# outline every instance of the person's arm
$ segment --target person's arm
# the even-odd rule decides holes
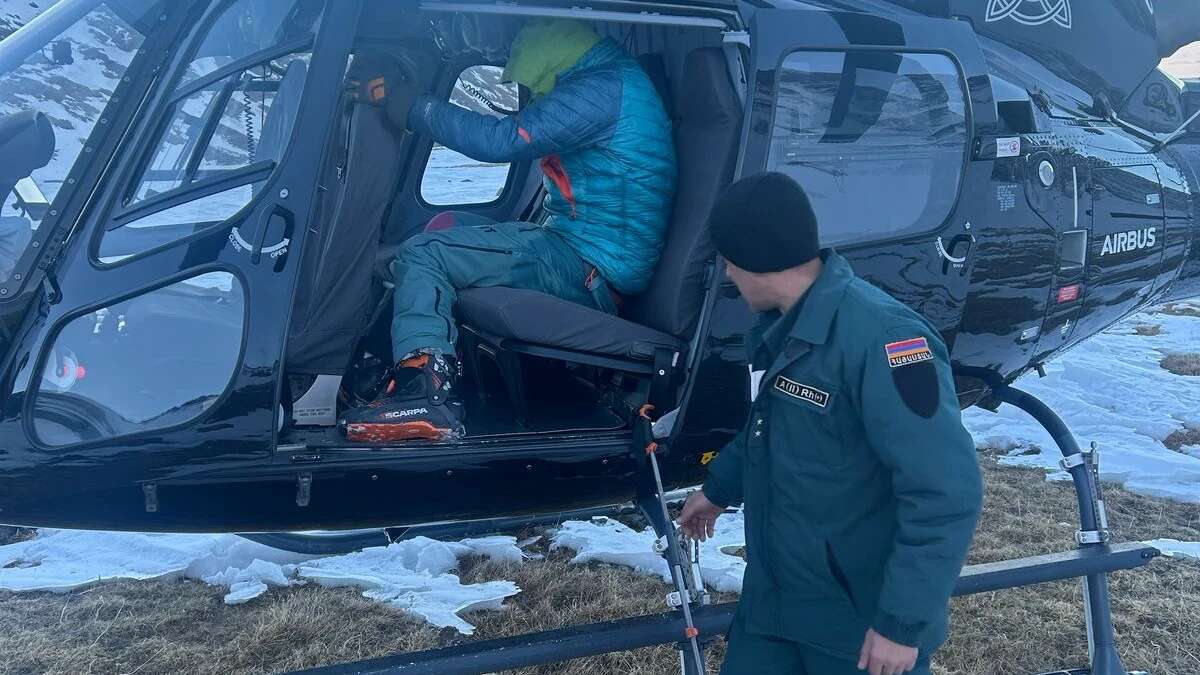
[[[419,97],[408,114],[408,128],[417,133],[430,135],[440,144],[479,161],[498,163],[527,160],[588,147],[611,137],[619,122],[622,83],[618,74],[605,72],[591,76],[570,78],[561,82],[545,96],[537,99],[516,115],[497,117],[472,111],[429,96]]]
[[[982,506],[982,482],[974,442],[963,426],[946,349],[939,337],[923,324],[915,321],[910,325],[886,331],[868,344],[860,391],[863,425],[870,444],[882,463],[891,471],[897,509],[898,528],[893,551],[885,567],[884,581],[871,627],[881,636],[901,645],[917,647],[923,631],[944,612],[966,556]]]

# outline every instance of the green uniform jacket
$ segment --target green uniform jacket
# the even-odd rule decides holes
[[[749,631],[804,643],[840,656],[856,658],[868,627],[893,641],[930,654],[945,640],[949,599],[968,549],[981,508],[982,483],[973,440],[963,427],[945,347],[937,332],[916,313],[855,275],[843,258],[829,249],[821,276],[788,315],[765,314],[747,337],[747,353],[753,357],[751,370],[764,372],[744,430],[713,460],[703,491],[717,505],[745,504],[748,565],[740,605]]]

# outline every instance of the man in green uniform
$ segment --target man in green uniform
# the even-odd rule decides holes
[[[929,656],[946,639],[949,599],[969,546],[981,507],[982,484],[973,441],[962,424],[946,350],[936,330],[912,310],[856,276],[846,261],[831,249],[819,250],[815,216],[801,187],[782,174],[768,172],[734,183],[719,199],[708,222],[713,240],[743,298],[762,316],[747,338],[754,399],[746,426],[710,465],[708,481],[687,501],[679,521],[686,535],[702,539],[712,535],[714,521],[729,505],[745,504],[748,567],[723,674],[780,673],[815,675],[929,673]]]

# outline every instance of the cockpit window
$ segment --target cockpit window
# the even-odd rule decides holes
[[[158,3],[127,0],[116,4],[91,0],[61,0],[52,16],[45,17],[39,26],[31,26],[0,42],[0,124],[10,123],[21,115],[44,114],[52,131],[45,166],[23,167],[7,158],[4,163],[9,171],[0,171],[0,283],[6,282],[29,247],[56,197],[67,184],[68,175],[82,154],[124,74],[146,38],[138,28],[139,20]],[[31,20],[52,3],[20,2],[5,6],[20,25]]]
[[[957,65],[943,54],[868,52],[797,52],[786,57],[780,72],[768,167],[791,175],[807,190],[817,216],[825,245],[844,245],[911,234],[936,228],[949,216],[957,200],[969,137],[966,95]]]
[[[325,0],[236,0],[215,21],[206,37],[193,54],[193,59],[181,78],[178,86],[182,87],[223,67],[277,46],[307,39],[316,34]]]
[[[171,114],[130,201],[136,202],[263,161],[278,162],[299,108],[299,102],[310,53],[304,52],[276,58],[234,73],[181,97],[172,105]]]
[[[64,446],[175,426],[200,416],[218,401],[236,373],[241,354],[245,317],[245,292],[238,278],[228,272],[216,271],[195,276],[92,311],[67,323],[56,337],[42,365],[40,381],[29,413],[38,439],[47,446]]]
[[[172,242],[221,223],[248,205],[284,154],[301,107],[314,36],[325,0],[234,0],[210,25],[173,91],[155,142],[148,144],[137,178],[132,181],[100,244],[100,261],[113,262]]]

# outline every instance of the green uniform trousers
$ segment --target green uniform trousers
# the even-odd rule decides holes
[[[857,661],[834,656],[804,644],[770,636],[749,633],[745,631],[740,610],[736,615],[728,637],[728,651],[720,675],[863,675],[867,671],[858,670]],[[931,675],[930,666],[927,658],[920,658],[910,675]]]
[[[391,333],[394,360],[420,350],[431,350],[453,355],[458,333],[452,314],[458,291],[462,289],[500,286],[540,291],[573,302],[609,313],[617,310],[607,283],[600,277],[588,274],[591,266],[555,232],[536,224],[518,222],[459,227],[416,235],[407,241],[391,269],[396,285]]]

